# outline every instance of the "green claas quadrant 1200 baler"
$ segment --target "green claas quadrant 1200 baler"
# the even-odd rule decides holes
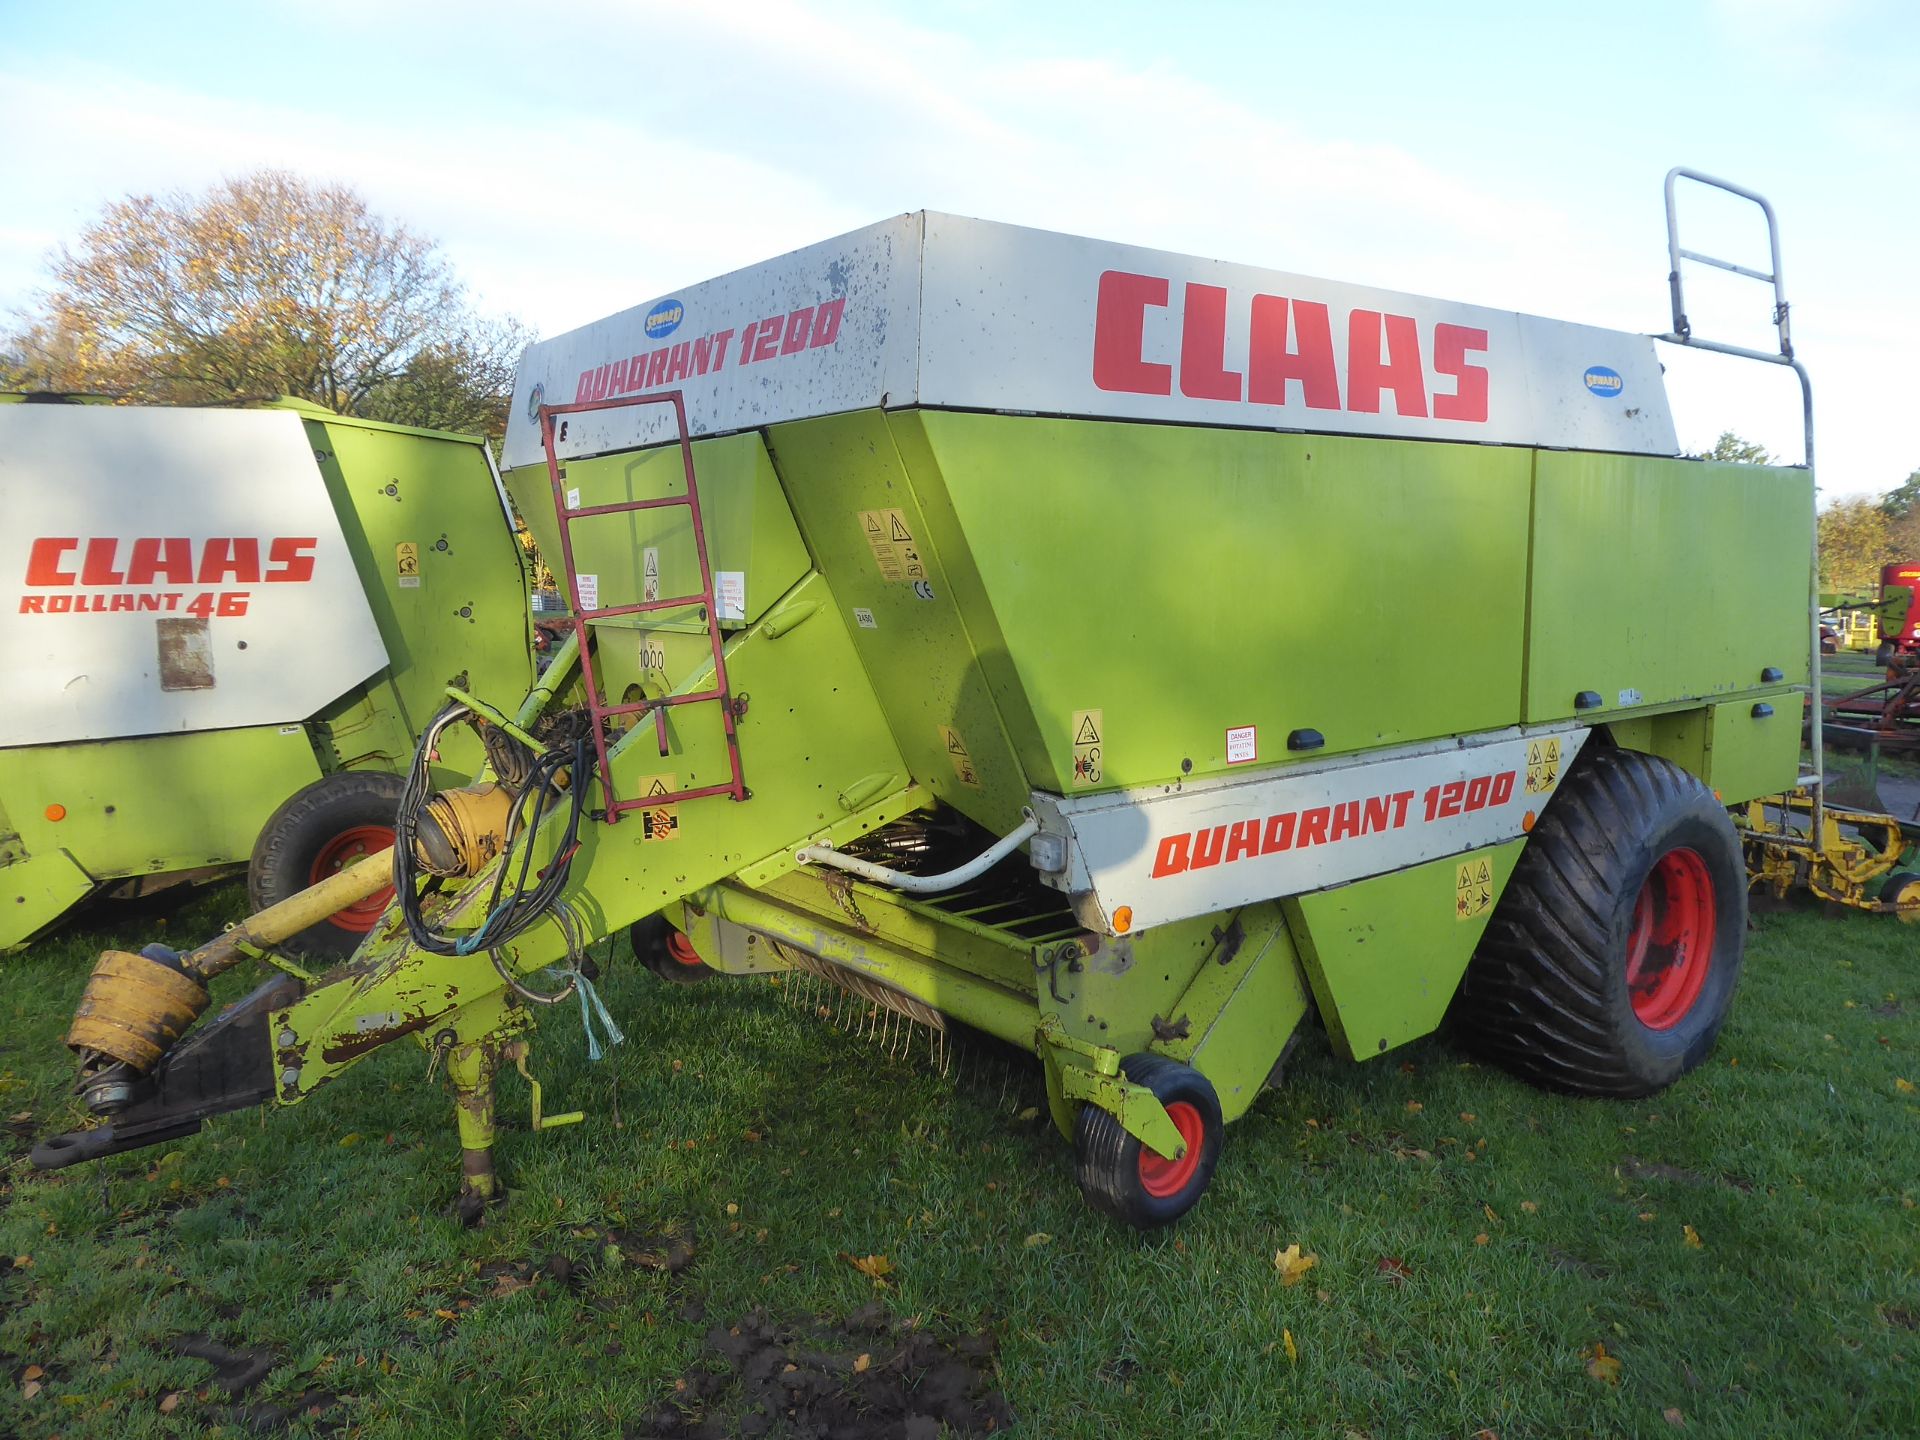
[[[572,594],[579,628],[538,691],[450,705],[435,726],[476,725],[493,761],[473,785],[435,796],[417,775],[403,804],[394,874],[343,875],[309,907],[396,878],[402,899],[346,967],[307,986],[281,976],[211,1022],[191,1023],[235,943],[104,957],[72,1031],[86,1097],[110,1122],[41,1147],[47,1165],[153,1142],[239,1104],[300,1102],[369,1052],[407,1035],[444,1057],[457,1087],[469,1211],[493,1196],[491,1079],[557,981],[529,977],[630,926],[645,960],[667,974],[774,972],[847,991],[882,1025],[972,1026],[1035,1053],[1090,1201],[1137,1225],[1170,1221],[1199,1198],[1224,1139],[1312,1019],[1356,1062],[1433,1031],[1451,1007],[1469,1041],[1534,1081],[1595,1095],[1644,1095],[1701,1060],[1726,1014],[1742,959],[1746,881],[1727,806],[1795,784],[1807,660],[1811,474],[1682,460],[1649,338],[926,212],[904,216],[670,295],[530,349],[519,374],[505,480]],[[256,915],[243,934],[267,942],[301,917],[289,909]]]

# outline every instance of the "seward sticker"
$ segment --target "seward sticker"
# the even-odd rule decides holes
[[[396,546],[396,568],[398,588],[420,588],[421,576],[419,566],[419,545],[414,542],[399,542]]]
[[[1493,895],[1493,874],[1490,860],[1484,857],[1460,861],[1456,872],[1455,911],[1456,919],[1462,922],[1476,918],[1491,908]]]
[[[720,571],[715,573],[715,590],[717,617],[720,621],[742,621],[746,620],[746,577],[744,572],[734,571]]]
[[[871,609],[864,607],[855,607],[852,612],[858,626],[865,629],[877,629],[877,622]]]
[[[575,577],[579,604],[583,612],[599,609],[597,573],[583,573]]]
[[[648,803],[640,810],[643,826],[642,841],[659,841],[676,839],[679,833],[678,806],[668,803]],[[677,790],[677,779],[671,773],[644,778],[640,783],[640,796],[643,801],[651,802],[658,796],[662,801]]]
[[[1226,732],[1226,759],[1228,764],[1248,763],[1257,760],[1257,735],[1255,726],[1229,728]]]
[[[941,724],[938,728],[942,746],[953,766],[957,779],[967,786],[978,789],[982,787],[976,769],[960,733],[952,727]]]
[[[570,488],[566,491],[565,500],[566,509],[572,510],[580,508],[581,491],[577,488]]]
[[[1070,782],[1073,787],[1080,788],[1099,784],[1103,777],[1104,728],[1103,711],[1097,710],[1076,710],[1072,715],[1071,727],[1073,760]]]

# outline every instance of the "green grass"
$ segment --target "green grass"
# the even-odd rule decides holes
[[[604,986],[630,1041],[592,1066],[571,1012],[554,1015],[534,1056],[553,1108],[586,1107],[589,1123],[549,1134],[507,1131],[499,1148],[514,1198],[486,1229],[463,1232],[443,1216],[456,1166],[449,1098],[411,1046],[375,1058],[300,1108],[226,1117],[178,1144],[44,1177],[11,1167],[0,1214],[0,1260],[0,1435],[136,1437],[210,1433],[221,1423],[206,1364],[171,1354],[164,1341],[190,1331],[275,1350],[280,1362],[255,1400],[321,1389],[342,1397],[322,1418],[365,1437],[621,1435],[702,1362],[706,1326],[762,1306],[779,1316],[844,1315],[876,1295],[840,1252],[889,1256],[888,1307],[936,1326],[990,1326],[1000,1339],[999,1382],[1029,1436],[1467,1436],[1911,1436],[1920,1424],[1920,1100],[1896,1080],[1919,1081],[1920,931],[1871,918],[1798,912],[1759,921],[1735,1012],[1712,1059],[1669,1093],[1636,1105],[1569,1100],[1530,1090],[1433,1039],[1359,1066],[1338,1062],[1318,1038],[1232,1133],[1210,1196],[1183,1225],[1152,1237],[1122,1232],[1081,1207],[1065,1144],[1028,1110],[1041,1098],[1030,1066],[945,1080],[795,1012],[764,979],[672,989],[622,964]],[[50,1131],[75,1117],[58,1037],[95,948],[153,939],[153,921],[134,918],[38,947],[0,969],[0,1109]],[[599,1263],[573,1289],[548,1280],[498,1299],[477,1271],[490,1262],[595,1254],[592,1226],[695,1228],[698,1256],[680,1275]],[[199,896],[160,933],[195,938],[238,912],[233,889]],[[1290,1242],[1319,1257],[1302,1284],[1282,1286],[1272,1256]],[[1617,1386],[1588,1373],[1596,1344],[1621,1363]],[[48,1372],[30,1401],[19,1380],[29,1363]],[[524,1089],[507,1081],[504,1110],[524,1115]]]

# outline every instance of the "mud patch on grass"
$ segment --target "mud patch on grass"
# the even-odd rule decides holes
[[[716,1440],[781,1435],[817,1440],[933,1440],[943,1435],[982,1436],[1003,1433],[1013,1422],[1012,1410],[996,1386],[993,1361],[995,1341],[986,1331],[948,1338],[891,1315],[877,1302],[840,1321],[821,1317],[795,1323],[779,1323],[757,1309],[732,1326],[713,1326],[704,1346],[719,1363],[696,1368],[676,1383],[674,1398],[625,1432],[627,1440]]]
[[[1733,1175],[1710,1176],[1691,1170],[1657,1161],[1647,1161],[1631,1154],[1622,1158],[1617,1171],[1622,1177],[1632,1180],[1657,1180],[1693,1186],[1718,1186],[1750,1194],[1754,1188],[1752,1181]]]
[[[321,1434],[345,1425],[344,1416],[328,1420],[326,1413],[340,1398],[332,1392],[312,1388],[286,1400],[240,1403],[265,1380],[279,1362],[273,1351],[264,1347],[233,1348],[203,1333],[176,1336],[164,1343],[173,1353],[203,1361],[212,1367],[211,1387],[223,1393],[229,1403],[209,1405],[203,1413],[213,1422],[233,1425],[248,1434],[269,1435],[301,1421],[321,1422],[314,1427]],[[203,1400],[210,1392],[202,1391]]]

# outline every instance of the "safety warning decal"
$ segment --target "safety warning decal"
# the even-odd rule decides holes
[[[650,804],[641,810],[644,841],[660,841],[677,839],[679,831],[678,809],[676,805],[662,803],[657,805]],[[678,789],[676,776],[670,774],[647,777],[640,782],[640,796],[644,802],[671,794]]]
[[[397,581],[398,588],[420,588],[421,576],[419,566],[419,545],[414,542],[400,542],[395,545]]]
[[[597,573],[583,573],[576,576],[576,583],[579,603],[583,612],[599,609],[598,583]]]
[[[1493,893],[1493,874],[1491,861],[1483,856],[1461,861],[1457,866],[1454,908],[1456,920],[1465,921],[1478,917],[1491,908]]]
[[[1104,726],[1103,711],[1095,709],[1073,711],[1071,727],[1073,753],[1071,783],[1074,788],[1082,788],[1099,784],[1103,778]]]
[[[938,728],[942,746],[953,766],[956,776],[963,784],[976,789],[982,788],[978,773],[958,729],[942,724]]]
[[[1231,727],[1226,732],[1226,760],[1229,765],[1254,762],[1258,757],[1257,726]]]
[[[651,603],[660,599],[660,585],[659,552],[657,547],[644,547],[643,552],[643,602]]]
[[[1555,736],[1529,741],[1527,754],[1525,789],[1528,794],[1542,793],[1552,788],[1559,776],[1561,763],[1561,739]]]
[[[902,509],[891,509],[859,511],[862,530],[883,578],[890,582],[920,581],[926,579],[927,572],[916,541]]]

